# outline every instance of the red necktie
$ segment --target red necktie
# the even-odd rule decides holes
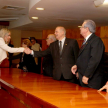
[[[86,40],[85,38],[82,44],[81,49],[82,49],[86,42]]]

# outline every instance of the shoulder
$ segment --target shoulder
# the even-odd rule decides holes
[[[92,34],[92,36],[91,41],[95,41],[96,42],[101,41],[102,43],[102,41],[100,37],[95,35],[96,34]]]
[[[4,43],[4,39],[1,37],[0,36],[0,41],[3,41]]]
[[[97,36],[94,34],[93,34],[91,38],[89,44],[90,42],[91,46],[97,46],[95,45],[101,46],[99,45],[104,46],[104,44],[101,38]]]

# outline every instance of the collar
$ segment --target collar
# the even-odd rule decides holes
[[[92,35],[92,33],[85,38],[86,40],[86,42],[91,35]]]
[[[62,41],[63,44],[66,38],[65,36],[61,41]]]

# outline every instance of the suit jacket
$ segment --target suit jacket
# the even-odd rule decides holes
[[[92,34],[87,41],[83,47],[83,48],[80,49],[77,61],[76,65],[77,63],[77,65],[79,76],[80,84],[85,87],[89,87],[97,89],[101,88],[104,82],[103,77],[104,74],[102,73],[104,73],[102,67],[103,56],[105,48],[103,43],[101,39],[94,34]],[[82,77],[85,76],[89,78],[88,85],[83,84],[82,81]]]
[[[39,56],[41,57],[46,55],[51,54],[53,59],[53,79],[60,80],[62,74],[64,78],[66,79],[70,79],[74,78],[73,79],[76,77],[72,74],[71,69],[71,68],[75,63],[78,55],[79,49],[77,41],[73,39],[66,38],[64,44],[62,52],[62,55],[60,55],[59,50],[59,45],[58,41],[56,41],[50,44],[50,46],[44,51],[39,52],[35,51],[34,50],[34,55],[35,57],[39,57]]]
[[[42,64],[43,72],[44,75],[52,77],[53,75],[53,60],[51,55],[48,55],[44,57],[43,60]]]

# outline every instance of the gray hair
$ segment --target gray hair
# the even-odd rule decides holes
[[[8,29],[4,28],[3,27],[0,31],[0,37],[4,38],[6,35],[10,33],[10,31]]]
[[[85,21],[84,27],[88,27],[88,28],[91,33],[95,33],[96,31],[96,25],[94,21],[92,20],[85,20],[84,23]]]
[[[54,34],[50,34],[47,36],[51,38],[49,39],[53,39],[51,40],[56,41],[56,36]]]

